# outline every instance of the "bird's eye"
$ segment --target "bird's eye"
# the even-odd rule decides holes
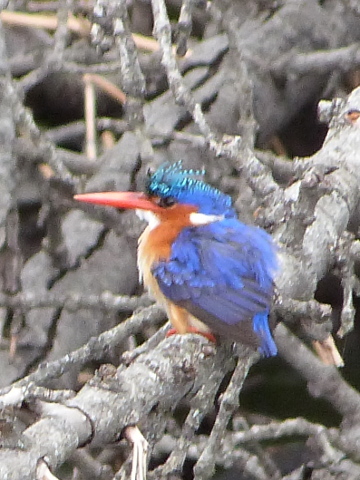
[[[170,196],[166,197],[159,198],[158,205],[163,208],[167,208],[173,206],[176,202],[175,198],[174,198]]]

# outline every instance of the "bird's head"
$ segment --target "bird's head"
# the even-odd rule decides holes
[[[149,173],[147,178],[144,192],[112,192],[90,193],[75,195],[75,199],[79,201],[110,206],[123,209],[136,209],[141,217],[153,225],[166,220],[176,218],[182,218],[184,225],[195,226],[208,224],[222,219],[226,217],[233,217],[235,213],[232,206],[231,198],[202,180],[204,170],[188,170],[183,168],[181,161],[171,164],[165,164],[153,173]]]

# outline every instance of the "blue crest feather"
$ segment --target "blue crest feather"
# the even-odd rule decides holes
[[[232,206],[231,197],[204,182],[202,178],[205,174],[205,170],[184,169],[181,160],[173,164],[166,163],[160,167],[148,177],[146,184],[146,192],[149,196],[166,197],[171,197],[182,203],[197,206],[200,213],[213,214],[223,214],[226,216],[236,216]]]

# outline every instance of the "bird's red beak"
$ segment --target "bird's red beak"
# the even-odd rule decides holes
[[[155,203],[147,198],[145,194],[137,192],[104,192],[100,193],[88,193],[75,195],[74,199],[81,202],[110,206],[123,209],[138,209],[158,212],[162,209]]]

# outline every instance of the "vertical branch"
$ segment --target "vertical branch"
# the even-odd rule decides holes
[[[151,162],[153,155],[153,150],[144,128],[144,120],[143,109],[146,87],[145,79],[141,70],[136,47],[130,28],[126,0],[118,0],[111,2],[106,2],[103,0],[97,0],[94,6],[94,17],[98,22],[93,25],[92,30],[93,42],[100,46],[104,50],[114,43],[116,46],[120,60],[120,72],[121,76],[120,81],[122,89],[126,95],[126,99],[125,108],[127,120],[131,130],[137,135],[140,144],[141,158]],[[101,28],[106,24],[107,28]],[[111,36],[109,33],[109,25],[111,32]]]
[[[337,259],[337,269],[339,270],[343,292],[343,303],[341,311],[341,324],[337,334],[341,338],[351,331],[354,327],[355,309],[353,301],[353,292],[356,284],[355,265],[355,258],[353,254],[354,246],[354,240],[352,235],[345,231],[340,238],[336,249]]]
[[[115,37],[115,42],[121,62],[121,79],[122,87],[125,93],[135,98],[143,99],[144,97],[146,88],[145,83],[145,79],[142,73],[137,55],[137,51],[131,32],[129,25],[129,20],[126,2],[125,0],[118,0],[114,18],[113,21],[113,30]]]
[[[86,154],[89,159],[93,161],[97,159],[96,138],[96,101],[95,88],[91,78],[86,73],[83,77],[84,85],[85,85],[84,92],[84,110],[86,130]]]
[[[1,146],[0,155],[0,250],[6,245],[7,229],[6,225],[8,216],[11,210],[15,209],[14,200],[14,196],[16,171],[12,148],[15,137],[15,128],[12,110],[11,97],[9,94],[10,84],[9,66],[8,63],[2,23],[0,23],[0,142]]]
[[[195,102],[194,98],[186,87],[176,62],[175,56],[173,52],[171,40],[171,28],[169,19],[167,13],[164,0],[152,0],[152,4],[154,20],[154,28],[153,33],[159,43],[162,54],[162,63],[166,70],[169,85],[174,95],[176,102],[181,105],[184,105],[191,114],[195,122],[204,136],[208,144],[218,152],[218,146],[215,137],[210,128],[206,120],[199,104]]]
[[[227,72],[229,75],[228,81],[232,82],[236,91],[236,103],[238,101],[240,118],[238,122],[238,128],[244,141],[248,147],[253,149],[257,125],[253,110],[253,83],[248,71],[248,67],[241,47],[242,43],[239,39],[239,26],[245,18],[251,18],[253,6],[245,3],[241,7],[230,1],[223,0],[219,2],[214,2],[213,8],[219,9],[219,14],[221,21],[221,27],[226,33],[229,40],[229,56],[231,56],[231,61],[232,69]],[[239,10],[243,10],[244,19],[239,18]]]
[[[9,85],[8,94],[12,101],[13,114],[15,119],[16,127],[29,137],[30,139],[39,150],[42,157],[47,159],[47,162],[54,173],[54,179],[60,181],[70,189],[75,189],[79,182],[70,172],[59,156],[52,142],[47,139],[42,133],[36,124],[33,117],[28,109],[25,108],[18,97],[13,85]]]
[[[67,38],[68,32],[70,28],[69,15],[73,7],[73,0],[62,0],[59,7],[55,24],[51,20],[53,19],[45,19],[45,26],[52,27],[56,25],[56,29],[54,37],[54,48],[44,54],[44,58],[41,66],[23,77],[18,83],[18,84],[25,94],[27,92],[33,87],[44,79],[52,71],[60,69],[63,63],[65,49],[66,49]]]
[[[188,47],[187,45],[188,39],[191,33],[192,25],[192,12],[195,4],[194,0],[183,0],[181,8],[178,22],[176,35],[177,35],[176,41],[177,45],[176,53],[180,56],[184,56],[186,54]]]
[[[269,168],[260,163],[255,157],[249,147],[253,145],[254,131],[254,125],[251,106],[251,99],[244,103],[244,116],[247,120],[244,129],[245,143],[241,137],[225,135],[221,138],[212,131],[201,108],[200,104],[196,103],[190,91],[185,85],[177,64],[172,48],[170,22],[168,17],[164,0],[152,0],[154,23],[154,35],[159,43],[162,54],[162,62],[166,71],[169,85],[177,103],[186,107],[200,130],[208,146],[216,156],[223,156],[231,159],[237,167],[247,165],[242,171],[253,191],[258,191],[261,196],[268,195],[275,205],[283,206],[283,192],[273,179]],[[242,70],[242,74],[247,87],[250,88],[246,70]],[[274,208],[275,217],[279,208]]]
[[[206,446],[201,455],[194,468],[195,479],[205,479],[211,477],[214,469],[216,459],[216,455],[223,438],[229,421],[235,410],[238,406],[239,400],[239,395],[246,377],[251,366],[258,358],[258,354],[247,350],[247,355],[242,355],[239,359],[237,365],[227,388],[222,397],[221,403],[217,417]]]
[[[136,48],[129,24],[129,19],[126,2],[125,0],[118,0],[117,17],[114,21],[114,27],[115,43],[117,47],[121,63],[121,76],[122,88],[127,95],[126,110],[126,116],[131,128],[139,138],[141,157],[146,163],[152,161],[153,157],[153,150],[152,145],[146,133],[144,126],[145,125],[143,111],[146,88],[146,82],[140,66]]]
[[[12,97],[11,92],[12,88],[11,83],[2,23],[0,21],[0,143],[1,147],[0,152],[0,249],[1,291],[8,293],[13,294],[18,292],[20,283],[20,273],[22,264],[22,260],[18,240],[18,233],[19,223],[17,207],[15,198],[17,167],[13,152],[13,145],[15,138],[15,125],[13,113]],[[15,327],[12,326],[12,351],[15,352],[16,346],[16,332],[21,322],[21,316],[20,312],[13,312],[13,319],[18,320],[14,322]]]
[[[62,0],[58,9],[57,16],[57,26],[54,37],[55,43],[54,48],[51,55],[54,57],[55,61],[61,61],[66,47],[67,36],[69,29],[68,20],[69,14],[72,10],[73,6],[73,0]]]
[[[211,373],[211,379],[205,383],[190,402],[191,407],[182,427],[181,435],[175,447],[171,452],[165,464],[155,469],[149,476],[151,479],[166,478],[170,475],[182,470],[183,465],[190,446],[194,440],[197,432],[204,418],[214,408],[214,400],[224,377],[221,372],[215,371]]]

